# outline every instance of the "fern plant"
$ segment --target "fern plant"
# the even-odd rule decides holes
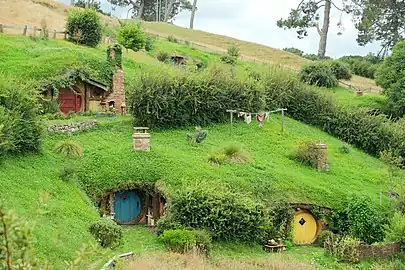
[[[206,130],[202,130],[201,127],[196,127],[195,130],[195,134],[186,134],[186,136],[189,142],[192,143],[196,143],[200,144],[201,143],[205,140],[208,135],[208,131]]]
[[[55,151],[57,153],[66,156],[74,158],[82,156],[84,151],[81,145],[76,142],[72,140],[68,140],[61,142],[56,146]]]

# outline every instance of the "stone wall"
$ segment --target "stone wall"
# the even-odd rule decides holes
[[[76,132],[90,129],[94,127],[98,124],[96,120],[92,120],[90,121],[86,121],[71,123],[62,124],[58,124],[52,125],[47,127],[48,132],[55,133],[72,133]]]
[[[398,243],[392,243],[394,244],[374,245],[363,245],[363,244],[358,247],[359,253],[359,259],[378,258],[383,258],[390,257],[396,254],[401,252],[401,245]]]

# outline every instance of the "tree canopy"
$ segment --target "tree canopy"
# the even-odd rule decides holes
[[[405,29],[405,17],[402,15],[405,14],[405,2],[396,0],[386,1],[388,0],[353,0],[354,5],[352,6],[353,10],[352,10],[356,27],[359,31],[357,41],[359,45],[363,46],[374,41],[379,41],[381,45],[381,49],[378,55],[385,55],[400,41],[404,39]]]
[[[174,18],[177,14],[183,10],[192,10],[192,5],[189,0],[131,0],[106,0],[113,5],[117,6],[126,7],[130,7],[130,11],[132,12],[132,18],[138,18],[147,21],[164,21],[166,22]],[[158,2],[159,6],[156,6]]]
[[[349,13],[351,9],[348,3],[349,0],[342,0],[341,6],[336,5],[333,0],[302,0],[298,6],[294,9],[292,9],[287,19],[281,19],[276,23],[280,28],[289,29],[297,29],[298,38],[301,39],[308,36],[308,28],[316,28],[320,37],[320,41],[318,51],[318,56],[322,58],[325,57],[326,51],[327,39],[330,23],[330,16],[332,8],[334,8],[342,12]],[[320,25],[320,21],[321,17],[320,12],[324,10],[322,28]],[[342,25],[339,20],[338,26]]]

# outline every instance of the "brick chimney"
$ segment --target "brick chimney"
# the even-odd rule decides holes
[[[121,67],[122,66],[116,65],[115,68],[115,74],[113,75],[112,82],[112,92],[107,96],[106,101],[106,105],[109,109],[113,105],[117,113],[124,114],[126,113],[125,95],[124,80],[124,72]],[[116,54],[114,50],[110,50],[112,60],[116,58]]]

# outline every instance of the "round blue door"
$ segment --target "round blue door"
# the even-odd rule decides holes
[[[120,223],[128,223],[136,219],[140,215],[141,211],[141,201],[137,193],[133,191],[125,191],[121,192],[117,192],[115,195],[114,211],[115,213],[115,220]]]

